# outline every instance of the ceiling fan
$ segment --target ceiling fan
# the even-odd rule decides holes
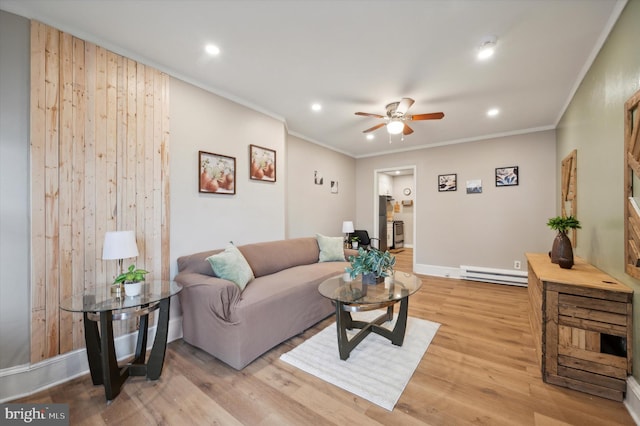
[[[386,121],[363,131],[363,133],[368,133],[376,130],[386,125],[389,134],[399,134],[408,135],[414,132],[412,128],[405,122],[409,121],[432,120],[443,119],[444,113],[440,112],[412,115],[407,113],[408,109],[416,102],[410,98],[403,98],[398,102],[393,102],[386,105],[386,117],[382,115],[362,112],[355,112],[356,115],[383,119]]]

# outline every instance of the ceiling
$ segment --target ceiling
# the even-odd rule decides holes
[[[220,95],[284,121],[289,133],[358,158],[388,152],[478,140],[490,137],[555,128],[570,99],[623,8],[627,0],[430,0],[426,1],[376,0],[279,0],[191,1],[113,0],[0,0],[0,9],[33,18],[147,64]],[[374,132],[375,140],[366,140],[362,131],[379,123],[378,119],[356,116],[356,110],[384,115],[386,104],[407,96],[416,100],[409,113],[445,112],[443,120],[411,122],[414,133],[400,140],[400,136],[389,137],[384,127]],[[495,55],[487,61],[476,60],[477,47],[489,36],[498,37]],[[222,52],[214,58],[203,51],[208,42],[219,46]],[[500,115],[490,118],[485,113],[490,108],[499,108]],[[317,102],[323,106],[320,112],[311,111],[311,104]]]

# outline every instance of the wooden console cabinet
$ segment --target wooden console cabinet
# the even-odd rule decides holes
[[[572,269],[563,269],[551,262],[548,254],[528,253],[528,289],[530,305],[530,319],[543,379],[546,382],[614,400],[623,401],[626,391],[626,377],[632,373],[632,300],[633,290],[578,257]]]

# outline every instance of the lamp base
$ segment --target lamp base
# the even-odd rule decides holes
[[[111,295],[115,297],[121,297],[123,292],[122,284],[118,284],[116,285],[112,285],[111,288]]]

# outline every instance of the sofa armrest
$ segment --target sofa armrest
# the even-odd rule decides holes
[[[353,249],[345,248],[344,250],[344,254],[346,261],[349,261],[349,257],[352,256],[352,255],[357,257],[358,255],[358,251],[357,249]]]
[[[189,302],[183,304],[183,299],[188,300],[196,300],[208,303],[209,307],[214,314],[225,321],[232,321],[232,307],[239,301],[241,294],[241,290],[236,284],[230,281],[220,278],[192,272],[180,273],[173,279],[185,288],[180,294],[186,296],[181,298],[181,304],[183,311],[190,309]],[[188,297],[186,293],[189,293]]]

